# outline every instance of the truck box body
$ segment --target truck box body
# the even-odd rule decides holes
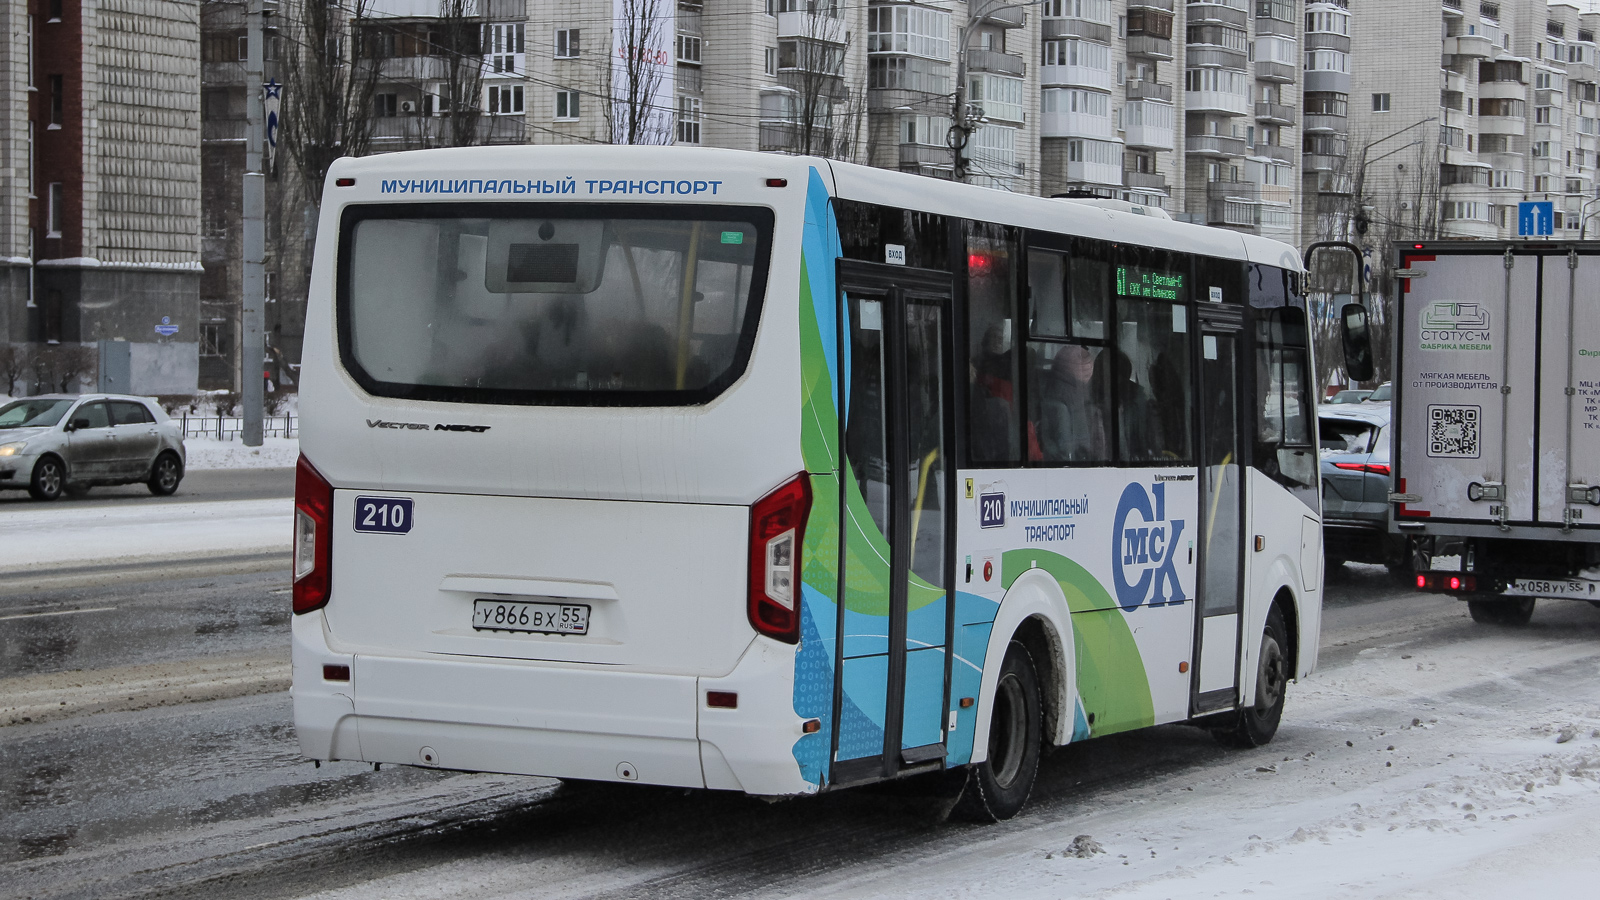
[[[1589,546],[1600,541],[1600,480],[1600,243],[1508,243],[1473,240],[1397,244],[1398,286],[1394,324],[1393,422],[1395,427],[1393,528],[1415,538],[1473,538],[1494,543],[1499,575],[1512,577],[1518,556],[1546,577],[1564,577],[1591,563]],[[1506,541],[1572,543],[1565,548],[1527,546],[1513,553]]]

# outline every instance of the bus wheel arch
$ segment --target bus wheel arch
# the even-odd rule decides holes
[[[1013,641],[1021,642],[1031,655],[1038,678],[1041,708],[1041,737],[1046,746],[1068,742],[1072,733],[1075,680],[1074,648],[1069,609],[1059,584],[1044,572],[1026,572],[1014,582],[1003,598],[990,631],[979,692],[971,763],[985,761],[996,686],[1008,649]]]
[[[1275,596],[1272,605],[1280,611],[1285,626],[1287,647],[1283,648],[1287,657],[1287,663],[1290,680],[1295,680],[1297,674],[1300,670],[1300,652],[1301,634],[1298,607],[1295,596],[1289,587],[1286,585],[1281,587]]]

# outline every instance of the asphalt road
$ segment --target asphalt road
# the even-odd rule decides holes
[[[93,487],[89,494],[80,499],[64,497],[52,503],[80,507],[150,503],[191,502],[198,500],[236,500],[292,497],[294,492],[294,468],[289,468],[194,470],[187,472],[176,493],[169,497],[154,497],[144,484]],[[0,516],[8,509],[37,503],[23,490],[0,491]]]
[[[288,695],[282,692],[134,712],[109,713],[0,729],[0,897],[297,897],[323,889],[367,884],[462,861],[524,865],[561,896],[694,897],[802,889],[808,878],[841,866],[888,864],[956,847],[989,834],[976,826],[934,823],[932,799],[909,791],[850,791],[773,805],[743,796],[634,787],[564,786],[552,781],[337,763],[316,767],[298,756]],[[173,658],[285,646],[286,571],[6,598],[6,611],[57,603],[112,607],[103,612],[0,621],[7,675],[58,667],[96,667],[165,653]],[[1194,728],[1167,726],[1066,747],[1047,758],[1025,819],[1072,816],[1141,786],[1230,764],[1231,755]],[[1330,573],[1321,654],[1322,670],[1338,670],[1366,651],[1404,641],[1411,648],[1481,640],[1504,632],[1473,624],[1458,601],[1411,593],[1376,568],[1350,566]],[[1600,636],[1600,611],[1579,603],[1546,601],[1528,630],[1529,639],[1591,641]],[[1292,694],[1284,734],[1309,727],[1295,720]]]

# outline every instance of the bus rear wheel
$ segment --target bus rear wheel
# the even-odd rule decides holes
[[[1471,600],[1467,601],[1472,620],[1479,623],[1509,625],[1527,625],[1531,619],[1536,602],[1535,598],[1521,598],[1509,600]]]
[[[1254,702],[1240,708],[1234,725],[1213,730],[1212,734],[1219,743],[1236,748],[1247,748],[1263,746],[1272,740],[1279,726],[1285,702],[1289,673],[1287,628],[1280,608],[1275,604],[1268,615],[1260,649]]]
[[[1009,646],[1000,671],[992,704],[987,760],[973,765],[957,811],[963,817],[977,821],[998,822],[1015,816],[1025,805],[1035,781],[1041,752],[1041,699],[1036,669],[1030,653],[1020,642],[1012,641]]]

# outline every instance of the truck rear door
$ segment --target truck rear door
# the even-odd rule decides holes
[[[1538,448],[1539,491],[1537,516],[1540,523],[1565,524],[1600,528],[1600,511],[1591,502],[1591,488],[1600,484],[1600,256],[1577,252],[1544,258],[1540,328],[1541,337]]]

